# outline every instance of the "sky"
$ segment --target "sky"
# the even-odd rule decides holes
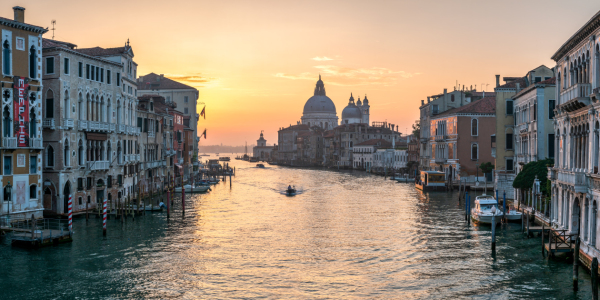
[[[5,0],[0,8],[0,16],[12,18],[14,5],[26,7],[24,22],[50,28],[52,20],[56,20],[55,39],[76,44],[80,47],[121,47],[129,38],[138,66],[138,76],[153,72],[184,82],[199,89],[198,112],[206,105],[207,116],[198,122],[199,132],[207,128],[207,139],[200,142],[206,145],[221,144],[238,145],[255,143],[262,129],[269,144],[276,143],[277,130],[300,121],[304,104],[313,94],[316,81],[321,73],[328,96],[335,102],[339,119],[351,93],[362,98],[367,94],[371,108],[371,121],[385,121],[398,125],[404,134],[419,117],[420,102],[429,96],[452,90],[458,84],[493,91],[496,76],[522,76],[539,65],[555,67],[551,57],[559,47],[600,9],[599,1],[515,0],[493,1],[489,0],[339,1],[270,1],[126,0],[81,1],[53,0]],[[51,30],[44,37],[52,38]]]

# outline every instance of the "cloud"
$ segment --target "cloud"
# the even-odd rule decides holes
[[[319,61],[330,61],[335,59],[333,59],[325,56],[321,57],[317,57],[319,56],[312,58],[312,60]]]
[[[318,69],[324,80],[329,84],[341,86],[362,85],[381,85],[388,86],[395,85],[398,80],[410,78],[421,74],[419,73],[411,73],[403,71],[397,71],[386,68],[377,67],[367,68],[357,68],[343,67],[332,65],[318,65],[313,67]],[[299,74],[277,73],[273,75],[276,77],[297,80],[315,80],[319,76],[316,74],[308,72],[304,72]]]
[[[201,74],[189,74],[191,75],[183,74],[169,74],[165,76],[176,81],[196,87],[213,87],[218,85],[219,81],[218,79],[211,77],[205,77]]]

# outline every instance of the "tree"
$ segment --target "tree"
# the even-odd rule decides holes
[[[420,133],[421,127],[420,120],[415,121],[415,124],[412,125],[412,129],[413,129],[412,133],[414,137],[414,138],[419,139],[420,137]]]
[[[513,187],[518,188],[524,190],[531,189],[535,180],[536,175],[540,182],[540,187],[542,194],[547,196],[550,195],[550,188],[547,183],[548,181],[547,177],[548,171],[547,166],[555,164],[553,159],[546,159],[544,160],[531,162],[523,166],[522,170],[513,181]]]
[[[495,166],[490,162],[483,162],[479,167],[485,175],[486,174],[492,172],[495,168]]]

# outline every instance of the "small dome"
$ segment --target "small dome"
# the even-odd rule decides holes
[[[360,109],[354,102],[354,97],[353,99],[352,93],[347,106],[346,106],[342,112],[342,120],[344,120],[354,118],[358,118],[358,119],[362,118],[362,113]]]

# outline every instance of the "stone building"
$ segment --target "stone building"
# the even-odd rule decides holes
[[[152,95],[159,95],[165,98],[166,103],[175,103],[177,108],[185,117],[189,117],[189,123],[187,126],[193,130],[194,139],[193,146],[193,153],[192,157],[197,157],[199,137],[198,126],[198,122],[200,117],[197,111],[198,105],[199,91],[195,88],[164,76],[163,74],[150,73],[139,77],[137,81],[137,86],[139,95],[149,94]]]
[[[365,170],[370,171],[374,166],[375,161],[374,156],[378,148],[388,148],[392,147],[392,143],[382,139],[372,139],[356,144],[353,148],[353,169]]]
[[[273,147],[274,146],[267,146],[267,142],[264,138],[263,132],[261,131],[260,137],[257,141],[257,145],[253,148],[253,157],[257,157],[261,160],[270,160],[271,158],[271,154]]]
[[[115,206],[117,201],[133,196],[138,179],[137,175],[139,159],[137,153],[139,130],[135,127],[136,109],[135,91],[127,86],[125,65],[134,69],[138,67],[133,61],[133,51],[127,43],[124,47],[110,48],[102,48],[98,47],[77,49],[76,45],[72,43],[43,39],[44,75],[43,128],[45,156],[44,173],[44,187],[45,207],[50,213],[66,215],[68,198],[71,194],[73,201],[73,212],[95,209],[107,198],[111,208]]]
[[[309,125],[299,124],[285,128],[281,128],[278,132],[278,162],[282,164],[288,164],[292,165],[299,161],[298,154],[297,140],[298,134],[309,131]]]
[[[369,108],[370,108],[369,101],[365,95],[364,102],[362,104],[360,98],[357,99],[359,100],[355,103],[354,99],[352,94],[351,94],[348,105],[344,109],[342,112],[342,124],[353,124],[358,123],[369,124],[369,113],[370,115]]]
[[[600,12],[598,12],[576,32],[564,42],[552,57],[556,64],[556,105],[554,119],[555,164],[549,171],[549,178],[551,182],[551,201],[549,219],[554,228],[567,230],[572,234],[579,234],[581,242],[581,258],[589,262],[592,257],[600,258],[598,233],[599,218],[597,210],[600,204],[600,175],[598,170],[600,165],[599,143],[600,139]]]
[[[18,6],[13,7],[14,18],[10,19],[0,17],[1,43],[0,62],[2,77],[0,76],[2,104],[2,171],[1,179],[3,189],[1,207],[2,219],[0,223],[4,227],[9,220],[29,219],[32,215],[36,218],[42,218],[44,208],[41,189],[42,185],[42,171],[43,161],[41,149],[43,149],[41,124],[42,118],[42,109],[41,105],[43,92],[42,79],[42,35],[48,31],[43,28],[25,23],[25,9]]]

